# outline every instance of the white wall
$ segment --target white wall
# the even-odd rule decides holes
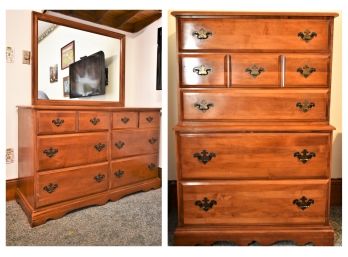
[[[18,153],[17,149],[18,145],[17,136],[18,127],[16,105],[31,105],[31,65],[22,64],[22,50],[31,50],[31,11],[6,11],[6,45],[15,48],[15,63],[6,63],[6,148],[14,148],[15,154],[15,162],[6,166],[6,179],[18,178],[18,168],[17,161]],[[98,25],[98,27],[122,33],[126,35],[126,51],[125,94],[125,107],[161,107],[161,91],[156,91],[156,62],[157,40],[157,28],[161,26],[161,18],[141,31],[135,34],[125,32]],[[92,23],[78,20],[80,22],[92,25]],[[78,19],[68,18],[75,21]]]

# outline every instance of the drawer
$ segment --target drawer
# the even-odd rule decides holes
[[[237,178],[241,179],[254,178],[272,179],[289,178],[326,178],[330,177],[331,133],[207,133],[205,134],[179,134],[178,139],[178,144],[180,156],[180,172],[182,179],[228,179]]]
[[[228,89],[192,90],[181,90],[182,104],[182,118],[185,120],[264,120],[270,120],[318,121],[327,120],[328,98],[328,89],[283,89]]]
[[[76,112],[72,111],[38,111],[37,113],[38,127],[37,132],[38,130],[38,134],[47,134],[66,133],[75,132],[76,128]]]
[[[179,184],[182,195],[181,201],[182,211],[182,224],[187,225],[276,225],[304,224],[308,225],[317,224],[327,224],[327,215],[329,180],[288,180],[268,181],[270,180],[250,181],[210,181],[182,182]]]
[[[148,128],[159,127],[160,125],[160,113],[159,111],[155,111],[153,112],[140,112],[139,115],[139,128]]]
[[[88,133],[71,135],[51,136],[41,136],[37,137],[37,152],[38,165],[37,163],[38,170],[47,170],[86,164],[107,161],[108,143],[108,134],[103,132],[97,132],[95,133]]]
[[[114,129],[123,128],[137,128],[138,126],[138,112],[114,112],[113,115],[113,127]]]
[[[104,130],[108,130],[110,126],[110,116],[108,112],[88,112],[82,111],[84,112],[79,112],[79,131],[91,131]]]
[[[107,162],[103,164],[99,164],[78,168],[59,170],[61,171],[39,173],[38,178],[37,208],[38,207],[80,197],[107,190],[108,188],[108,174],[109,166]]]
[[[291,51],[295,50],[300,51],[318,51],[329,50],[329,20],[311,19],[261,19],[263,18],[253,19],[225,18],[180,18],[178,22],[179,38],[179,50],[227,50],[231,49],[242,50],[251,50],[255,49],[266,50]]]
[[[111,164],[112,170],[110,181],[111,179],[111,186],[112,188],[126,185],[142,181],[153,178],[158,177],[158,154],[149,155],[137,157],[133,157],[125,159],[114,161]]]
[[[132,130],[114,130],[112,133],[112,158],[119,158],[136,155],[145,154],[157,153],[159,148],[159,129],[134,129]]]

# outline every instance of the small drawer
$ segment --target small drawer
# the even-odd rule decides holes
[[[328,220],[327,210],[328,202],[328,198],[329,180],[279,180],[275,181],[261,180],[248,180],[244,181],[206,181],[182,182],[179,184],[182,194],[179,205],[183,209],[178,212],[183,214],[181,218],[184,225],[298,225],[302,224],[311,225],[322,225],[327,224]]]
[[[140,112],[139,115],[139,128],[146,128],[159,127],[160,125],[160,112],[158,111],[156,112]]]
[[[126,185],[142,181],[153,178],[158,177],[158,157],[157,153],[152,155],[149,155],[137,157],[133,157],[125,159],[114,161],[111,163],[112,167],[112,171],[110,180],[112,188]]]
[[[108,130],[110,126],[110,114],[107,112],[89,112],[81,111],[83,112],[79,112],[79,131],[91,131],[104,130]]]
[[[114,130],[112,133],[112,159],[118,158],[122,158],[124,157],[145,154],[157,153],[159,148],[159,129],[134,129],[132,130]]]
[[[76,130],[76,112],[72,111],[38,111],[37,113],[38,127],[38,134],[49,134],[68,133],[75,132]]]
[[[109,166],[107,162],[103,164],[92,165],[79,168],[68,169],[52,172],[39,173],[38,180],[37,207],[77,198],[104,191],[108,189],[108,178]]]
[[[182,179],[275,179],[296,178],[300,179],[311,178],[328,178],[330,174],[331,133],[205,133],[203,134],[179,134],[178,139],[178,144],[180,155],[180,160],[179,173]]]
[[[113,115],[113,127],[114,129],[125,128],[137,128],[138,126],[138,112],[114,112]]]
[[[108,134],[105,132],[96,132],[94,133],[89,133],[69,135],[53,136],[41,136],[37,137],[38,171],[44,170],[61,168],[93,163],[102,162],[107,160],[108,144]]]

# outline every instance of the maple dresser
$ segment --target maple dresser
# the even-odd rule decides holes
[[[264,245],[269,245],[281,240],[291,240],[300,245],[311,243],[315,245],[333,245],[334,234],[329,222],[332,129],[329,124],[333,26],[334,13],[250,13],[216,12],[172,12],[177,19],[177,37],[179,72],[179,122],[176,127],[178,207],[178,226],[175,232],[175,243],[179,245],[212,244],[217,241],[232,241],[240,245],[247,245],[255,241]]]
[[[34,226],[44,223],[49,219],[59,218],[70,211],[86,206],[104,204],[110,200],[114,201],[128,194],[160,187],[160,181],[158,170],[160,108],[125,108],[74,106],[44,106],[39,106],[18,107],[19,121],[19,181],[17,191],[17,200],[21,205],[28,217],[30,224]]]

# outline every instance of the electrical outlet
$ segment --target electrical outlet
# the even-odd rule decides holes
[[[9,164],[14,162],[14,149],[12,148],[7,148],[6,151],[6,164]]]

